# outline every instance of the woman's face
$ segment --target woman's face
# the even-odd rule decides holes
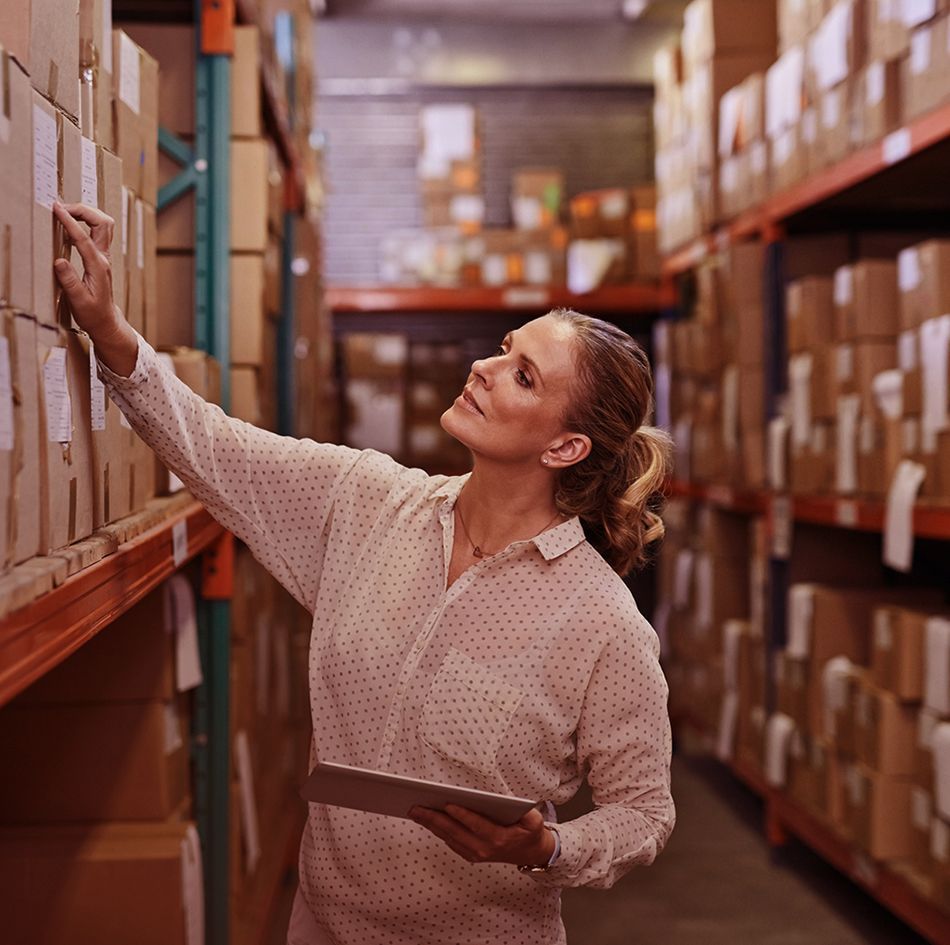
[[[543,316],[508,334],[492,356],[474,362],[465,388],[441,419],[442,428],[477,454],[507,462],[539,462],[546,450],[567,436],[562,420],[566,413],[574,373],[574,333],[572,327],[549,316]]]

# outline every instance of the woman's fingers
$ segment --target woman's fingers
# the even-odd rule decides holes
[[[83,232],[82,227],[77,225],[75,220],[83,220],[90,228],[89,237],[99,251],[106,254],[110,252],[114,231],[114,220],[102,211],[84,204],[54,204],[54,212],[66,228],[72,240],[78,245],[78,237],[74,238],[65,218],[67,216],[71,218],[76,227],[77,231]],[[57,208],[65,212],[57,212]]]
[[[54,271],[72,308],[76,309],[89,301],[89,292],[79,275],[69,261],[61,258],[54,263]]]

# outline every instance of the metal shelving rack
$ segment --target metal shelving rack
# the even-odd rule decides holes
[[[785,243],[788,236],[830,229],[893,228],[946,230],[946,210],[937,204],[945,195],[933,182],[941,181],[950,151],[950,104],[912,121],[877,143],[859,150],[795,186],[771,196],[765,202],[666,257],[663,262],[664,286],[672,292],[678,279],[734,242],[758,238],[765,242],[766,417],[774,417],[785,386],[783,367],[786,360],[783,278]],[[742,513],[766,515],[773,538],[769,569],[769,654],[785,645],[788,580],[787,538],[795,522],[880,533],[884,523],[884,502],[859,498],[828,496],[795,496],[767,491],[738,491],[727,485],[671,482],[669,492]],[[795,836],[844,873],[913,928],[938,945],[950,945],[950,915],[928,900],[910,880],[884,864],[873,864],[835,834],[831,827],[801,810],[782,793],[766,786],[758,772],[733,764],[733,774],[766,800],[766,837],[776,846]],[[917,501],[912,521],[915,537],[950,541],[950,506]],[[767,692],[768,709],[774,706],[774,693]]]

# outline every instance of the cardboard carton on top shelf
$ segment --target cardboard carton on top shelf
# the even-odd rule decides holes
[[[125,31],[116,29],[113,33],[113,64],[114,126],[115,150],[123,162],[124,184],[139,197],[154,207],[157,201],[158,175],[158,110],[159,80],[158,65],[155,59],[137,45]]]
[[[80,79],[80,125],[84,136],[109,149],[114,150],[112,58],[113,57],[111,0],[80,0],[79,9],[80,49],[79,55]]]
[[[751,6],[741,0],[693,0],[684,12],[684,26],[682,36],[682,50],[687,71],[697,64],[705,62],[716,55],[744,53],[748,51],[760,51],[774,56],[777,42],[777,25],[775,4],[770,3]]]
[[[905,121],[910,121],[925,114],[940,105],[950,97],[950,53],[947,49],[948,19],[942,18],[918,28],[911,33],[908,56],[901,63],[902,91]]]
[[[814,32],[806,42],[809,84],[819,96],[839,86],[858,73],[866,61],[866,41],[865,0],[836,0],[829,8]]]
[[[786,317],[788,350],[792,353],[817,349],[831,344],[834,324],[833,312],[834,284],[831,278],[819,276],[810,276],[789,283],[786,290]]]
[[[31,79],[36,90],[75,120],[79,114],[79,10],[76,2],[65,9],[57,0],[6,0],[0,8],[0,42],[20,63]]]
[[[870,63],[862,72],[856,84],[855,114],[857,131],[856,138],[859,145],[868,145],[880,140],[892,132],[898,129],[903,119],[901,59],[883,60],[879,59]]]
[[[0,137],[0,165],[5,169],[0,178],[0,304],[30,311],[34,305],[31,258],[33,197],[32,94],[28,77],[18,67],[7,50],[0,48],[0,97],[5,104],[0,122],[7,129]]]
[[[42,442],[40,461],[42,489],[40,550],[46,554],[86,537],[93,531],[93,516],[89,360],[76,332],[51,326],[38,325],[36,351],[40,398],[40,422]]]
[[[188,929],[201,928],[204,898],[200,843],[194,824],[175,815],[166,821],[54,827],[8,828],[0,833],[0,871],[3,888],[1,906],[9,920],[5,930],[11,940],[75,945],[91,942],[160,942],[164,945],[190,945],[196,938]]]
[[[64,114],[33,90],[33,198],[32,207],[33,303],[28,310],[43,324],[56,325],[64,314],[56,311],[62,296],[52,270],[54,259],[65,254],[65,234],[61,225],[53,219],[52,203],[57,197],[68,203],[79,202],[82,197],[82,170],[81,139],[79,128]]]

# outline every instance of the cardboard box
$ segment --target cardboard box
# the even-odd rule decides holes
[[[260,367],[264,363],[265,285],[264,256],[256,254],[231,255],[231,286],[232,300],[230,322],[230,359],[232,365],[248,365]]]
[[[177,818],[164,822],[30,828],[8,828],[0,833],[0,908],[5,916],[5,934],[10,945],[82,945],[93,942],[104,945],[134,942],[144,945],[191,945],[200,940],[203,923],[204,898],[200,843],[194,824]]]
[[[157,264],[157,215],[155,209],[142,201],[137,201],[136,211],[141,210],[143,252],[141,260],[143,335],[149,343],[155,344],[162,315],[158,305]]]
[[[854,839],[857,845],[868,853],[873,859],[884,861],[907,858],[911,851],[911,782],[876,772],[862,765],[857,764],[850,767],[848,775],[848,793],[853,812]]]
[[[830,277],[810,276],[789,283],[786,290],[786,310],[787,342],[789,353],[795,353],[828,345],[832,341],[834,324],[834,282]]]
[[[932,612],[897,606],[886,606],[876,609],[874,616],[874,640],[871,661],[872,678],[875,685],[890,692],[900,700],[911,703],[920,703],[923,695],[925,625]]]
[[[166,586],[161,586],[118,617],[66,660],[44,675],[17,698],[16,706],[26,706],[121,703],[157,700],[168,701],[176,698],[175,669],[175,638],[168,605]]]
[[[839,86],[857,73],[864,66],[866,55],[866,42],[865,5],[864,0],[837,0],[827,5],[826,12],[814,33],[807,40],[809,85],[819,96]]]
[[[189,139],[195,135],[194,105],[195,101],[195,39],[193,27],[183,25],[129,23],[123,27],[133,40],[145,50],[158,62],[161,74],[159,93],[159,125],[180,136]],[[258,138],[262,133],[260,87],[261,53],[258,27],[239,25],[234,28],[234,52],[231,58],[231,136]]]
[[[893,694],[866,684],[858,691],[855,706],[856,754],[858,760],[875,771],[883,774],[911,778],[915,769],[915,753],[914,742],[916,730],[917,714],[914,706],[900,703]]]
[[[40,425],[43,445],[40,452],[42,492],[41,515],[41,553],[48,553],[88,536],[92,531],[93,519],[89,359],[76,332],[43,325],[37,327],[37,356],[40,397]]]
[[[80,0],[79,15],[80,46],[79,50],[80,100],[79,121],[83,135],[103,147],[114,150],[112,52],[112,13],[110,0]]]
[[[516,228],[530,230],[546,228],[559,222],[565,191],[564,172],[557,168],[519,168],[513,173],[511,199],[512,219]]]
[[[0,9],[0,42],[20,63],[26,73],[30,75],[34,88],[75,120],[79,113],[79,14],[78,3],[64,9],[58,0],[6,0]]]
[[[153,208],[157,202],[158,176],[158,65],[155,59],[142,50],[124,30],[114,30],[113,35],[113,59],[114,133],[116,152],[123,162],[124,184]]]
[[[8,706],[0,718],[0,743],[6,756],[18,759],[18,777],[0,782],[0,817],[4,823],[56,823],[108,820],[163,819],[174,813],[188,794],[189,749],[186,721],[173,700],[100,704],[44,706]]]
[[[231,250],[237,252],[265,252],[267,243],[269,192],[268,146],[264,139],[235,140],[231,141]],[[193,250],[195,237],[194,196],[193,192],[184,195],[163,210],[158,220],[158,249],[162,251]],[[171,160],[163,155],[160,159],[162,184],[176,175],[180,169]]]
[[[32,207],[33,281],[33,304],[29,310],[43,324],[54,325],[65,319],[65,314],[57,311],[62,296],[53,272],[53,260],[65,255],[65,234],[61,225],[52,218],[52,203],[58,197],[68,203],[79,202],[82,197],[81,172],[82,168],[81,139],[78,127],[63,113],[57,110],[38,93],[33,91],[33,203]]]
[[[901,66],[904,121],[910,121],[935,109],[950,97],[950,78],[948,70],[947,38],[948,34],[947,19],[942,18],[916,29],[910,36],[909,54],[902,62]]]
[[[144,508],[148,502],[156,495],[155,458],[152,451],[139,436],[129,429],[126,451],[129,458],[129,501],[130,511],[134,512]]]
[[[261,425],[262,420],[259,371],[255,368],[245,366],[237,367],[232,366],[230,370],[231,396],[230,415],[255,425]]]
[[[856,135],[857,143],[868,145],[880,140],[900,127],[903,117],[901,59],[872,61],[862,73],[858,85],[855,112],[858,131]]]
[[[926,876],[930,875],[933,869],[934,861],[930,850],[931,830],[933,815],[933,794],[915,785],[911,789],[911,839],[910,860],[915,870]]]
[[[32,277],[31,237],[33,207],[32,94],[28,77],[19,69],[6,50],[0,48],[0,99],[3,103],[1,122],[7,130],[0,137],[0,165],[5,170],[0,176],[0,305],[31,311],[34,303]]]
[[[838,270],[835,280],[835,335],[838,340],[877,339],[894,341],[900,329],[896,263],[890,260],[861,260],[852,266]]]
[[[688,70],[693,65],[707,61],[715,55],[743,53],[752,50],[760,50],[774,56],[777,43],[777,24],[775,4],[758,4],[752,7],[743,0],[693,0],[684,12],[684,24],[682,36],[682,52]]]
[[[933,794],[935,790],[935,770],[933,748],[933,737],[936,727],[942,720],[940,714],[924,706],[918,709],[916,735],[914,741],[915,754],[914,781],[916,785]]]

